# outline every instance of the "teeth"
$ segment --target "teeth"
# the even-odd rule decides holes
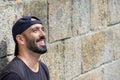
[[[45,43],[43,39],[42,41],[37,42],[40,44],[38,45],[45,45]]]

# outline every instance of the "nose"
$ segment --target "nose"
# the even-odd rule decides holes
[[[44,36],[45,37],[46,36],[45,31],[41,30],[40,31],[40,36]]]

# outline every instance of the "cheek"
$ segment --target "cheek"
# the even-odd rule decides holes
[[[40,36],[36,33],[37,34],[31,34],[30,36],[34,39],[38,39],[39,37]]]
[[[35,42],[34,38],[29,35],[25,36],[25,43],[28,45],[34,42]]]

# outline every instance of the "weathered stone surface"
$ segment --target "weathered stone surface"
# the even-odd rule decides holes
[[[81,54],[82,52],[83,64],[83,72],[86,71],[87,71],[102,64],[103,63],[108,62],[112,60],[113,60],[113,49],[112,45],[113,47],[112,39],[113,41],[112,32],[110,30],[106,31],[108,30],[101,32],[97,32],[97,33],[85,36],[82,38],[82,50]]]
[[[44,55],[41,57],[44,62],[48,65],[50,72],[51,80],[60,80],[64,79],[64,72],[63,59],[64,59],[63,52],[63,43],[61,42],[58,42],[48,45],[48,53],[45,55]]]
[[[113,31],[113,40],[114,46],[113,44],[114,50],[114,55],[115,59],[116,59],[120,58],[120,24],[116,25],[112,28],[111,28]]]
[[[114,61],[111,63],[105,65],[104,68],[104,72],[103,70],[104,73],[103,80],[120,80],[120,75],[119,77],[120,73],[120,59],[119,59],[115,61]]]
[[[72,31],[73,35],[79,35],[85,33],[89,31],[90,23],[90,0],[73,0],[73,5],[72,20],[73,25],[72,23],[73,27],[72,25]]]
[[[82,52],[83,62],[83,72],[88,70],[96,66],[101,64],[102,62],[101,63],[102,58],[103,53],[104,55],[104,50],[105,46],[104,48],[105,40],[105,33],[101,32],[100,33],[92,34],[93,35],[88,35],[82,38],[82,50],[81,54]]]
[[[47,42],[48,48],[48,53],[42,56],[41,55],[41,60],[45,62],[48,66],[50,73],[51,80],[119,80],[120,70],[119,65],[120,67],[119,61],[120,63],[120,23],[119,25],[120,19],[120,11],[119,13],[120,5],[120,1],[118,0],[63,0],[0,0],[0,55],[0,71],[14,56],[13,57],[14,47],[14,42],[12,36],[12,32],[11,34],[12,27],[16,20],[20,18],[21,16],[32,15],[39,17],[43,22],[44,26],[46,26],[47,30],[46,32],[47,34],[48,44]]]
[[[118,23],[119,21],[120,23],[120,10],[119,12],[120,8],[120,0],[109,0],[108,3],[109,8],[108,6],[109,16],[109,25]]]
[[[107,0],[91,0],[91,27],[90,25],[91,30],[97,30],[95,29],[99,30],[97,29],[102,29],[108,26],[106,26],[107,24],[108,15],[107,8]]]
[[[3,57],[7,55],[7,41],[3,38],[5,40],[1,40],[0,43],[0,57]],[[2,35],[1,34],[1,36],[2,36]]]
[[[65,79],[66,80],[70,80],[74,77],[80,74],[81,74],[81,61],[82,63],[81,54],[81,38],[79,37],[75,37],[67,40],[65,40],[64,45],[64,66],[65,70],[64,71],[65,75],[64,73]]]
[[[72,5],[72,1],[70,0],[58,0],[60,1],[56,0],[48,0],[49,6],[49,41],[51,42],[61,39],[66,38],[71,36],[71,19]]]
[[[0,23],[1,21],[0,28],[0,32],[3,34],[0,34],[0,56],[2,57],[7,55],[8,54],[13,54],[12,50],[15,48],[13,46],[14,42],[13,44],[12,33],[12,28],[14,17],[14,6],[9,4],[5,5],[1,5],[0,8],[0,14],[1,12],[0,19]],[[10,13],[12,14],[7,14]]]
[[[102,73],[102,68],[97,68],[99,69],[95,69],[92,71],[90,71],[75,78],[72,80],[104,80],[102,79],[103,73],[102,75],[103,71]]]
[[[8,62],[9,62],[7,58],[3,58],[1,59],[0,60],[0,71],[6,66]]]
[[[41,19],[44,25],[47,26],[47,1],[45,0],[36,0],[34,1],[29,1],[24,4],[23,11],[23,15],[26,16],[30,15],[35,16]]]
[[[106,33],[105,34],[105,39],[104,50],[104,54],[101,56],[103,56],[102,63],[105,63],[113,60],[114,58],[114,56],[113,49],[114,51],[113,46],[113,31],[110,29],[108,29],[102,32]]]

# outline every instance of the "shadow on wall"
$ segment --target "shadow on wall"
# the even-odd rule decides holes
[[[1,70],[2,69],[6,66],[8,62],[7,53],[7,44],[6,40],[2,40],[0,43],[0,72]]]

